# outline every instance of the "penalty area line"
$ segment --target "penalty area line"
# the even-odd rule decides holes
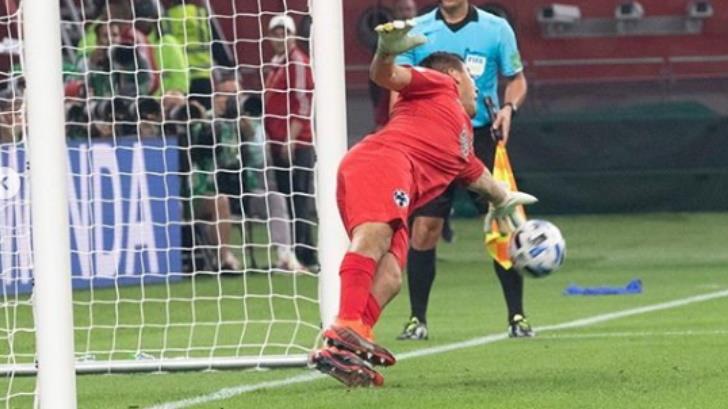
[[[536,327],[537,333],[584,327],[613,320],[664,310],[675,308],[715,299],[728,297],[728,290],[722,290],[640,307],[609,313],[601,314],[558,324]],[[309,382],[328,377],[317,372],[309,372],[299,375],[278,380],[236,386],[221,389],[212,393],[186,399],[164,403],[146,408],[148,409],[182,409],[217,401],[228,399],[247,393],[263,389],[269,389]],[[415,350],[397,354],[398,361],[440,354],[462,349],[490,344],[507,339],[507,334],[494,334],[464,341]]]

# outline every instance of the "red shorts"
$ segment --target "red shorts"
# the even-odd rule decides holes
[[[354,228],[363,223],[370,222],[390,223],[394,231],[389,251],[397,258],[400,265],[404,269],[409,247],[407,221],[414,194],[414,187],[411,162],[403,153],[380,145],[363,142],[349,151],[340,164],[337,180],[337,203],[343,223],[350,238]]]

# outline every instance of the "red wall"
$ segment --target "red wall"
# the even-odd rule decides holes
[[[533,81],[588,81],[610,79],[659,79],[698,76],[728,76],[728,61],[680,63],[667,63],[669,57],[684,56],[728,56],[728,1],[712,1],[716,14],[705,22],[703,34],[697,35],[608,38],[548,39],[542,37],[535,13],[542,7],[555,2],[546,0],[502,0],[498,1],[473,1],[477,5],[494,4],[506,10],[515,26],[529,79]],[[259,2],[247,0],[213,0],[214,6],[218,14],[229,15],[235,6],[236,18],[220,18],[228,38],[236,38],[238,57],[241,63],[252,68],[260,65],[261,59],[258,40],[272,14],[286,9],[298,19],[307,11],[307,0],[263,0]],[[358,38],[356,28],[360,17],[365,10],[372,7],[389,7],[391,0],[344,0],[346,34],[345,38],[348,80],[351,87],[364,87],[366,83],[365,69],[370,57],[370,51]],[[665,63],[653,64],[636,64],[590,65],[563,67],[539,67],[537,62],[571,59],[627,59],[659,56]],[[563,3],[578,5],[581,9],[583,18],[613,16],[615,8],[622,0],[559,0]],[[688,0],[642,0],[646,15],[685,15]],[[436,3],[431,0],[417,3],[423,8]],[[258,18],[262,14],[262,30]],[[263,62],[268,56],[264,51]]]
[[[494,4],[506,10],[515,26],[530,81],[558,82],[565,81],[591,81],[609,79],[663,79],[693,77],[728,76],[728,58],[711,62],[664,63],[639,65],[627,64],[544,67],[539,65],[545,61],[576,59],[582,60],[611,58],[623,59],[655,57],[668,61],[670,57],[689,56],[728,57],[728,0],[712,0],[716,14],[705,22],[703,35],[606,38],[559,39],[546,39],[541,36],[536,14],[540,8],[554,2],[546,0],[475,0],[476,5]],[[246,80],[251,88],[259,86],[260,76],[258,68],[270,58],[269,49],[261,40],[271,16],[285,10],[298,21],[308,13],[308,0],[210,0],[227,39],[233,43],[237,61],[243,68],[249,68]],[[346,30],[345,35],[348,83],[349,87],[362,88],[366,86],[366,67],[370,58],[370,51],[358,38],[356,28],[362,13],[371,7],[388,7],[392,0],[343,0]],[[614,8],[623,0],[557,0],[561,2],[580,6],[584,18],[613,16]],[[647,15],[684,15],[688,0],[641,0]],[[15,0],[0,0],[0,15],[6,15],[15,11]],[[9,27],[4,23],[0,27],[0,37],[4,37]],[[422,8],[435,4],[434,0],[418,2]],[[0,56],[0,65],[7,67],[7,56]]]
[[[540,34],[540,28],[535,18],[536,10],[551,1],[517,1],[518,7],[513,9],[513,15],[517,25],[520,44],[524,58],[529,64],[532,76],[539,79],[568,81],[572,79],[658,77],[670,74],[676,77],[710,75],[720,74],[728,77],[728,61],[717,63],[633,65],[594,66],[553,68],[533,67],[534,63],[538,60],[612,58],[626,58],[661,57],[666,60],[670,57],[685,56],[728,56],[728,1],[712,1],[716,15],[705,21],[702,35],[625,37],[619,38],[545,39]],[[688,0],[642,0],[646,16],[667,15],[685,15]],[[569,2],[581,8],[583,18],[590,17],[610,17],[614,15],[614,8],[622,1],[586,1],[582,0]]]

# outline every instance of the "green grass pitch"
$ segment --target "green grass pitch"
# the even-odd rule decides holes
[[[329,377],[309,379],[307,369],[225,371],[196,373],[78,376],[79,409],[117,409],[146,408],[165,403],[198,398],[198,404],[169,406],[212,409],[255,408],[608,408],[728,408],[728,296],[706,300],[568,329],[543,331],[534,339],[504,339],[475,346],[404,359],[392,368],[382,369],[386,381],[383,388],[348,390]],[[526,281],[526,311],[536,328],[728,290],[728,213],[546,217],[562,229],[568,246],[566,266],[550,278]],[[400,354],[506,332],[506,313],[500,287],[482,247],[479,220],[456,220],[457,243],[441,246],[438,253],[438,274],[432,295],[429,315],[430,341],[394,341],[408,316],[406,288],[386,310],[376,330],[378,341]],[[216,279],[147,288],[149,299],[166,295],[210,294],[211,300],[194,305],[161,304],[143,309],[132,301],[121,305],[139,319],[128,324],[133,328],[142,318],[145,323],[164,323],[168,314],[194,314],[200,322],[222,318],[228,321],[266,319],[270,309],[267,301],[235,298],[242,291],[264,294],[272,288],[284,295],[295,286],[298,293],[314,295],[314,279],[280,281],[258,276],[247,279],[225,278],[219,286]],[[291,339],[284,321],[276,329],[252,323],[243,335],[237,325],[192,329],[181,326],[165,333],[162,327],[150,330],[140,342],[138,331],[94,334],[90,341],[87,333],[75,334],[83,350],[102,350],[113,342],[119,350],[132,351],[141,343],[143,349],[203,344],[212,337],[228,337],[231,344],[243,336],[253,344],[267,334],[272,342],[283,345]],[[622,285],[634,278],[643,279],[644,294],[627,296],[567,297],[560,294],[566,285],[573,282],[585,285]],[[298,314],[309,316],[316,313],[316,305],[302,300],[295,304],[284,297],[273,302],[276,318],[283,321]],[[82,305],[76,308],[76,318],[111,325],[114,314],[101,312],[91,317]],[[32,378],[0,380],[0,388],[10,391],[32,390]],[[295,340],[305,345],[315,334],[315,330],[303,328]],[[30,408],[30,399],[17,398],[7,407]],[[214,399],[223,388],[239,388],[224,399]],[[97,301],[114,292],[96,291],[93,296]],[[211,301],[219,294],[230,296],[221,303]],[[134,301],[138,289],[124,289]],[[90,299],[90,294],[76,294],[76,300]],[[258,388],[261,383],[275,381],[270,388]],[[269,350],[274,353],[286,349],[282,345]],[[243,314],[240,303],[249,303]],[[287,384],[293,378],[304,382]],[[242,393],[244,384],[252,390]]]

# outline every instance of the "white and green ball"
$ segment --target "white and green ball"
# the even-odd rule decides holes
[[[534,219],[524,223],[512,234],[509,246],[509,252],[513,266],[519,273],[538,278],[545,277],[558,270],[564,262],[566,253],[566,246],[565,241],[559,229],[553,224],[547,221]]]

